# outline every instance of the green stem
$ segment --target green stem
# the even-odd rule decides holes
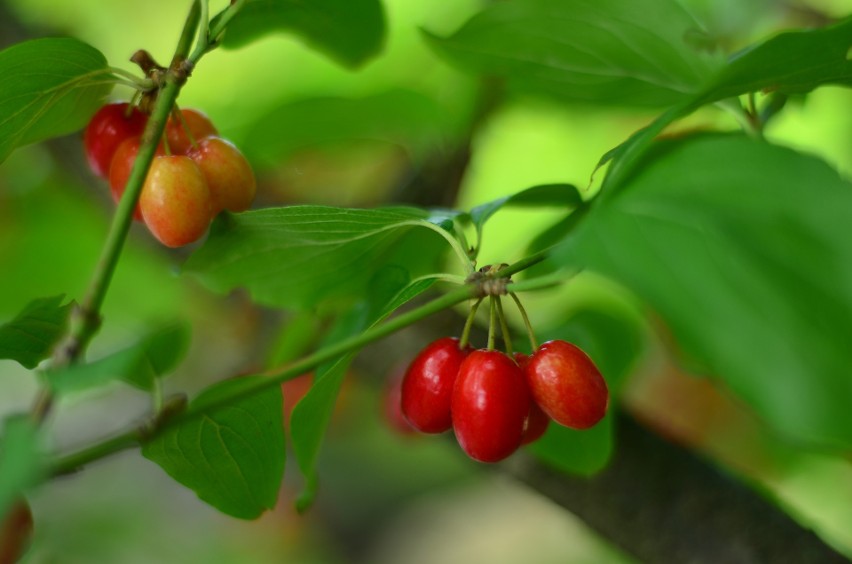
[[[521,315],[527,331],[530,340],[531,350],[534,353],[537,349],[537,341],[530,321],[526,311],[516,294],[510,291],[510,295],[515,302],[518,309]]]
[[[479,298],[470,309],[469,313],[464,326],[459,345],[461,349],[466,348],[469,343],[470,334],[475,320],[475,315],[483,300],[483,298]]]
[[[509,327],[504,312],[502,304],[502,298],[498,296],[494,298],[496,304],[497,314],[500,323],[501,331],[503,337],[506,353],[510,356],[512,356],[514,352]]]
[[[516,273],[526,269],[545,260],[548,257],[550,249],[545,249],[547,250],[540,251],[506,267],[500,269],[499,274],[500,277],[508,277]]]
[[[173,62],[186,59],[196,36],[198,30],[201,10],[201,3],[207,0],[195,0],[192,5],[186,20],[173,58]],[[201,42],[205,34],[199,34],[199,42]]]
[[[489,305],[490,309],[489,316],[489,325],[487,341],[487,350],[494,350],[496,338],[496,331],[495,327],[497,323],[496,317],[495,296],[489,296]]]
[[[204,27],[197,43],[192,53],[189,57],[189,61],[194,64],[205,54],[217,46],[222,34],[230,22],[238,13],[245,3],[245,0],[238,0],[231,4],[216,16],[213,19],[214,26],[210,28],[210,23],[205,6],[204,17],[202,20]]]

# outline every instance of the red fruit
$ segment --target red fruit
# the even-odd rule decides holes
[[[208,137],[198,141],[197,147],[189,149],[188,156],[195,161],[206,180],[209,188],[213,205],[214,214],[222,210],[227,210],[235,212],[243,211],[249,208],[255,196],[256,186],[255,178],[251,166],[239,150],[232,143],[217,137]]]
[[[478,350],[469,354],[460,367],[452,395],[452,421],[457,440],[462,448],[471,458],[483,462],[497,462],[512,454],[521,444],[525,421],[529,412],[530,399],[523,373],[515,361],[501,352],[490,350]]]
[[[181,113],[188,129],[196,143],[200,142],[205,137],[219,134],[215,127],[206,115],[199,111],[192,109],[182,109]],[[166,124],[165,134],[170,150],[174,154],[186,154],[192,147],[192,142],[183,125],[180,121],[170,117]]]
[[[411,363],[402,382],[401,401],[402,412],[414,428],[425,433],[439,433],[449,430],[453,423],[451,407],[454,383],[462,363],[470,352],[469,348],[461,349],[457,338],[445,337],[435,341],[422,350]]]
[[[402,395],[402,377],[397,376],[390,379],[384,391],[384,418],[389,428],[401,435],[410,435],[416,431],[407,420],[402,411],[401,401]]]
[[[210,195],[205,181],[200,171],[193,161],[185,156],[155,156],[143,186],[139,203],[145,223],[154,236],[166,246],[177,247],[192,243],[204,235],[212,217]]]
[[[147,122],[147,116],[134,107],[128,111],[129,103],[116,103],[102,106],[90,121],[84,133],[84,145],[89,165],[93,172],[100,177],[106,178],[109,173],[112,159],[118,147],[125,139],[142,134]]]
[[[578,346],[559,340],[544,343],[532,356],[525,369],[526,378],[534,400],[550,418],[562,425],[575,429],[586,429],[597,423],[606,413],[609,398],[606,382],[591,359]]]
[[[550,419],[547,415],[535,402],[531,397],[530,402],[529,411],[525,422],[523,435],[522,444],[529,444],[539,439],[546,431],[549,425]]]
[[[111,193],[116,204],[119,202],[123,194],[137,156],[141,143],[141,139],[138,135],[125,140],[120,144],[115,152],[109,171],[109,181]],[[143,221],[141,210],[137,202],[133,217],[138,221]],[[159,155],[163,154],[162,150],[159,146],[155,154]]]
[[[33,519],[31,511],[26,501],[22,499],[14,503],[0,521],[0,563],[4,564],[17,562],[21,558],[28,547],[33,528]]]

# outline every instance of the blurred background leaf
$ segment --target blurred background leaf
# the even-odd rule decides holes
[[[31,370],[42,360],[49,356],[54,345],[64,332],[71,303],[61,305],[65,295],[61,295],[48,298],[42,298],[31,301],[15,318],[0,326],[0,359],[13,359]]]

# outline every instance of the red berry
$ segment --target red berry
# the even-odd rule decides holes
[[[89,165],[93,172],[100,177],[106,178],[109,173],[112,159],[118,147],[125,139],[142,134],[147,122],[147,116],[134,107],[130,110],[128,103],[116,103],[102,106],[90,121],[84,133],[84,145]]]
[[[195,161],[205,178],[210,191],[214,213],[224,210],[236,212],[243,211],[249,208],[254,198],[256,190],[256,182],[251,166],[239,150],[231,143],[218,137],[208,137],[198,141],[197,146],[188,151],[187,155]]]
[[[402,395],[402,377],[396,376],[389,380],[384,391],[384,419],[388,426],[394,431],[402,435],[410,435],[416,431],[404,416],[401,405]]]
[[[0,563],[13,563],[18,561],[23,555],[29,544],[33,528],[33,518],[29,506],[25,500],[20,499],[9,508],[5,516],[0,516]]]
[[[458,374],[460,366],[470,351],[459,347],[459,339],[446,337],[437,340],[430,344],[417,355],[409,367],[403,380],[401,405],[403,413],[411,425],[416,429],[425,433],[439,433],[449,430],[452,425],[451,407],[454,383]]]
[[[530,402],[529,411],[525,422],[523,435],[522,444],[529,444],[539,439],[546,431],[549,425],[550,419],[547,415],[535,402],[531,397]]]
[[[215,127],[207,116],[201,112],[193,109],[182,109],[181,114],[186,125],[193,138],[196,143],[200,142],[203,138],[219,134]],[[170,117],[166,124],[165,134],[170,150],[174,154],[186,154],[192,147],[192,142],[187,134],[184,126],[180,121]]]
[[[109,171],[109,183],[112,196],[117,205],[124,192],[139,150],[141,143],[141,139],[138,135],[125,140],[120,144],[115,152]],[[134,219],[142,221],[141,210],[138,203],[134,212]],[[162,150],[158,147],[156,154],[162,154]]]
[[[452,421],[457,440],[462,448],[471,458],[483,462],[497,462],[512,454],[521,444],[525,421],[529,412],[530,398],[522,371],[514,360],[501,352],[490,350],[478,350],[469,354],[462,364],[454,387],[452,399]]]
[[[194,161],[185,156],[155,156],[140,195],[139,205],[145,222],[149,229],[160,242],[169,247],[179,247],[193,242],[203,236],[206,231],[212,216],[210,196],[205,180]]]
[[[591,359],[578,346],[559,340],[544,343],[532,356],[525,369],[526,378],[534,400],[550,418],[562,425],[575,429],[586,429],[596,424],[606,413],[609,398],[606,382]]]

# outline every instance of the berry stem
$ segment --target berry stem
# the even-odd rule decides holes
[[[502,301],[502,297],[498,296],[493,298],[493,299],[496,304],[497,314],[499,319],[501,330],[506,352],[509,356],[513,355],[514,351],[511,338],[510,331],[504,312]]]
[[[459,343],[460,348],[464,349],[468,344],[470,335],[475,318],[476,313],[484,298],[481,297],[474,303],[469,312]]]
[[[187,123],[177,105],[178,104],[174,104],[172,111],[172,119],[178,122],[190,141],[191,147],[196,150],[198,147],[195,137],[192,133]]]
[[[514,301],[522,317],[530,340],[531,350],[534,354],[538,347],[536,338],[533,329],[526,311],[516,293],[510,292],[509,294]]]
[[[489,296],[490,311],[489,320],[489,324],[487,346],[487,350],[495,350],[497,316],[494,296]]]

